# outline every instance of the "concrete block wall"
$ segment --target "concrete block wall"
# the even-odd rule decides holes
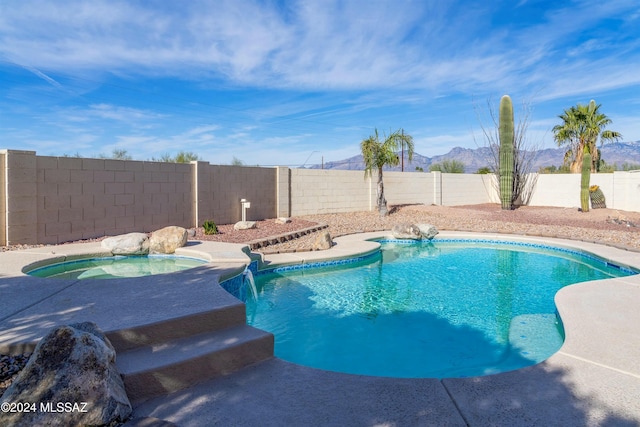
[[[207,167],[200,161],[198,165],[205,168],[202,176],[198,175],[198,180],[204,180],[207,190],[200,192],[199,199],[203,204],[198,208],[199,226],[201,226],[203,221],[209,219],[213,220],[218,224],[231,224],[241,220],[241,208],[240,199],[247,199],[250,203],[250,208],[246,210],[246,220],[257,220],[276,217],[276,182],[277,172],[276,168],[266,168],[239,166],[211,165]]]
[[[493,203],[492,198],[496,190],[491,181],[492,175],[470,174],[461,174],[447,173],[442,175],[442,199],[441,204],[447,206],[471,205],[476,204]]]
[[[111,160],[37,156],[37,242],[42,243],[57,243],[106,235],[116,235],[134,231],[147,232],[169,225],[190,226],[192,217],[192,193],[191,166],[187,164]]]
[[[5,214],[3,217],[5,241],[9,244],[25,244],[37,242],[37,207],[35,195],[37,190],[37,177],[35,152],[31,151],[9,150],[1,150],[5,169],[2,171],[4,175],[3,183],[4,197],[3,201]]]
[[[6,189],[6,156],[7,158],[6,150],[0,150],[0,245],[4,244],[7,240],[6,231],[6,222],[7,218],[6,201],[7,196]]]
[[[613,179],[615,189],[612,208],[628,211],[640,212],[640,171],[633,172],[613,172]],[[608,195],[605,192],[605,197]]]
[[[313,214],[349,212],[370,210],[375,203],[376,192],[375,181],[365,177],[363,171],[348,171],[305,169],[291,169],[290,196],[291,216],[297,216]]]
[[[291,170],[287,167],[276,167],[276,217],[287,217],[291,216]]]
[[[436,180],[436,175],[431,173],[409,172],[383,172],[383,178],[385,189],[385,197],[389,204],[395,205],[398,204],[423,204],[432,205],[437,199],[437,192],[434,183]],[[377,175],[374,174],[373,181],[373,185],[376,185],[377,179]]]
[[[219,224],[230,224],[241,220],[240,198],[244,198],[252,203],[246,214],[249,221],[284,216],[375,210],[377,176],[365,178],[363,171],[311,170],[282,167],[270,168],[213,165],[199,161],[188,164],[38,156],[32,151],[0,150],[0,245],[52,243],[139,231],[147,232],[169,225],[188,227],[200,226],[204,220],[212,219]],[[384,172],[386,198],[390,204],[413,204],[460,205],[499,202],[495,177],[491,175],[401,172]],[[580,174],[538,175],[529,205],[540,206],[579,207]],[[605,195],[608,207],[626,211],[640,211],[640,172],[616,172],[612,174],[593,174],[590,183],[600,185]]]

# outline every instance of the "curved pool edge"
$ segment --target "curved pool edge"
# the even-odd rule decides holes
[[[640,378],[640,366],[636,363],[640,356],[640,350],[626,343],[640,341],[640,329],[633,326],[640,323],[640,274],[629,276],[568,285],[556,293],[554,301],[565,332],[565,341],[559,350],[540,364],[554,364],[569,357],[598,364],[600,366]],[[434,240],[451,239],[488,240],[510,242],[522,242],[571,250],[590,254],[623,267],[640,271],[640,253],[604,245],[564,239],[508,234],[443,231]],[[267,269],[337,260],[365,255],[380,247],[376,240],[392,238],[389,231],[382,231],[341,236],[334,239],[335,244],[330,250],[320,251],[264,255],[261,267]]]

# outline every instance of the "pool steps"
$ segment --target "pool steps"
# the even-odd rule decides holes
[[[117,365],[123,378],[127,395],[134,406],[151,398],[178,391],[198,383],[235,372],[243,368],[273,357],[274,335],[244,324],[244,318],[242,323],[227,328],[157,343],[132,349],[125,352],[118,352]]]

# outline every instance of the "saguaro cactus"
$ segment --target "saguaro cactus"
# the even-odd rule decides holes
[[[583,212],[589,212],[589,203],[590,197],[589,190],[592,156],[586,149],[583,157],[583,161],[581,173],[581,192],[580,194],[581,208]]]
[[[513,210],[514,163],[514,119],[513,108],[511,99],[508,95],[504,95],[500,100],[499,115],[499,137],[500,141],[499,156],[499,185],[501,205],[503,210]]]

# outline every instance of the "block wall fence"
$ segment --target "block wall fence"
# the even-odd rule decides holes
[[[285,216],[297,216],[319,213],[342,213],[375,209],[377,176],[365,177],[363,171],[345,171],[213,165],[202,161],[180,164],[160,162],[38,156],[34,151],[0,150],[0,245],[27,244],[54,244],[63,242],[131,232],[148,232],[170,225],[177,225],[187,228],[201,226],[203,221],[211,219],[218,224],[235,223],[241,219],[240,199],[247,199],[252,205],[247,211],[247,220],[257,220]],[[384,172],[385,195],[390,204],[431,204],[449,206],[500,202],[493,175],[399,172]],[[538,175],[529,204],[538,206],[579,207],[580,174],[568,175]],[[626,211],[640,211],[640,173],[615,172],[611,174],[592,174],[591,183],[599,185],[605,194],[608,207]]]

